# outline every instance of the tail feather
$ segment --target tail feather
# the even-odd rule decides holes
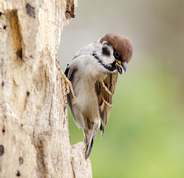
[[[99,124],[98,123],[94,123],[93,126],[93,128],[89,130],[86,130],[85,133],[85,142],[86,146],[85,153],[85,159],[87,159],[89,157],[92,150],[94,139],[99,128]]]
[[[89,159],[87,158],[89,157],[92,150],[94,139],[92,137],[91,144],[90,142],[87,146],[86,144],[85,158],[85,159]]]

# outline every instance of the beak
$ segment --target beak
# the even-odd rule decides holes
[[[117,71],[121,74],[123,73],[121,72],[126,73],[128,67],[128,63],[127,62],[119,63],[121,62],[117,60],[116,65]]]
[[[127,62],[123,62],[122,65],[122,67],[124,71],[124,73],[126,73],[128,68],[128,63]]]

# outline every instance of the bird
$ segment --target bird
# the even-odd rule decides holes
[[[65,75],[71,83],[72,88],[72,92],[69,92],[67,96],[67,100],[76,124],[80,128],[83,130],[84,136],[85,150],[84,155],[86,160],[89,157],[93,146],[94,138],[99,130],[103,135],[104,130],[107,125],[109,117],[112,107],[112,99],[115,89],[117,82],[118,74],[126,73],[128,65],[133,53],[133,48],[131,42],[126,38],[118,34],[112,33],[108,33],[103,36],[97,40],[80,49],[73,58],[70,64],[68,64],[65,71]]]

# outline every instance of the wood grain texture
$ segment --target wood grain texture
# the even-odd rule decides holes
[[[67,0],[31,0],[33,1],[16,0],[8,1],[0,1],[0,177],[7,178],[19,177],[28,178],[48,178],[91,178],[91,166],[89,160],[87,161],[82,158],[83,150],[81,147],[73,147],[70,145],[66,106],[66,83],[61,76],[61,71],[56,65],[56,55],[60,41],[63,27],[69,21],[69,17],[65,16]],[[82,166],[72,160],[79,159],[83,166]],[[78,152],[74,157],[72,154]]]

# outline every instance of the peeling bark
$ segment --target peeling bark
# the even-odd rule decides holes
[[[49,1],[45,0],[12,0],[0,1],[0,2],[0,177],[6,178],[21,177],[30,178],[34,177],[41,178],[92,178],[90,161],[85,161],[83,152],[84,148],[83,144],[78,144],[74,146],[70,145],[66,108],[66,96],[68,88],[67,84],[56,61],[56,55],[60,41],[63,26],[74,16],[74,0],[53,0]]]

